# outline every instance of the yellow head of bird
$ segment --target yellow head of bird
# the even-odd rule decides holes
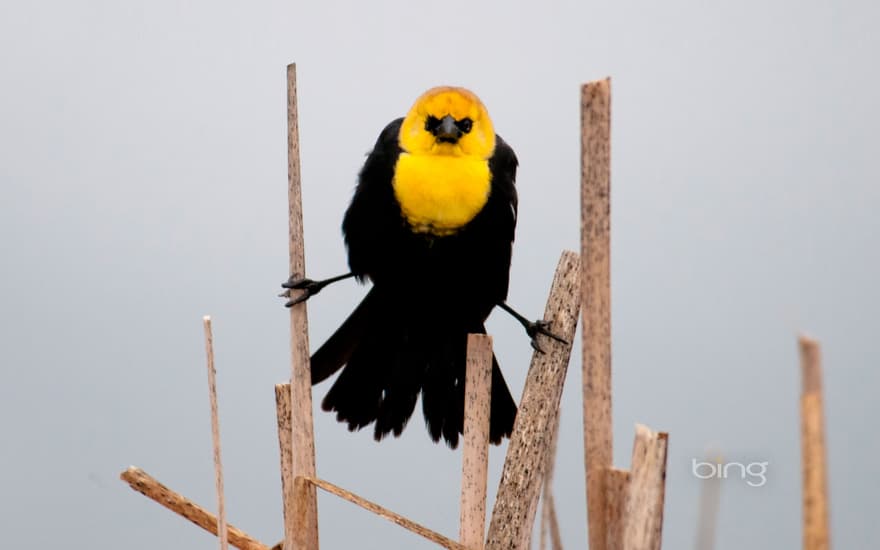
[[[495,146],[495,132],[487,110],[475,94],[463,88],[451,87],[437,87],[429,90],[419,97],[406,116],[400,130],[399,141],[402,149],[411,154],[421,154],[463,156],[469,156],[487,159],[493,154]]]

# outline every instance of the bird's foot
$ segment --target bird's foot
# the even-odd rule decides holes
[[[537,335],[541,334],[548,337],[565,344],[570,342],[550,331],[550,323],[542,319],[536,321],[523,323],[524,326],[528,335],[531,339],[531,345],[533,349],[539,353],[546,353],[539,345],[537,341]]]
[[[289,308],[308,299],[321,291],[325,286],[348,278],[355,277],[356,273],[348,273],[322,280],[316,281],[308,278],[300,277],[293,275],[284,283],[281,286],[287,289],[278,296],[280,297],[291,298],[290,290],[295,289],[304,291],[295,298],[289,299],[285,306]]]
[[[289,280],[280,285],[286,289],[278,296],[290,299],[285,303],[285,307],[291,307],[308,299],[318,293],[330,282],[329,280],[317,281],[307,278],[291,276]],[[303,290],[303,292],[295,298],[291,298],[291,289]]]

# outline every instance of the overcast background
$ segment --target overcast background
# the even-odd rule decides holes
[[[288,376],[288,317],[275,293],[287,274],[285,65],[298,62],[307,263],[311,277],[331,276],[347,269],[339,227],[360,166],[379,131],[428,87],[446,83],[468,86],[485,100],[499,132],[519,154],[520,211],[509,301],[530,316],[539,316],[560,250],[579,248],[579,84],[608,75],[613,77],[612,243],[615,464],[628,467],[635,421],[671,432],[663,547],[675,550],[693,546],[701,482],[691,474],[692,462],[713,447],[733,462],[769,462],[766,486],[755,488],[736,478],[723,481],[717,550],[797,548],[800,543],[799,373],[796,336],[801,329],[821,339],[824,353],[833,540],[837,549],[869,548],[876,530],[878,388],[880,384],[878,219],[879,11],[877,2],[528,2],[221,2],[4,2],[0,8],[0,456],[0,517],[5,547],[14,548],[215,548],[216,539],[134,492],[117,478],[132,463],[210,509],[215,503],[201,316],[213,314],[229,521],[270,545],[281,539],[282,527],[273,385]],[[461,453],[430,443],[419,409],[402,437],[375,444],[368,429],[351,435],[327,413],[315,413],[318,475],[451,536],[457,535]],[[575,352],[564,397],[555,491],[565,547],[584,548],[586,539],[579,353]],[[319,496],[322,548],[433,548],[422,539],[332,496]],[[506,379],[519,396],[530,356],[528,340],[511,318],[495,313],[489,324]],[[321,344],[366,291],[348,280],[310,301],[311,342]],[[494,497],[506,445],[491,451],[490,498]]]

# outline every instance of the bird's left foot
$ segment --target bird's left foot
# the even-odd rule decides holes
[[[511,307],[505,302],[498,303],[498,305],[516,319],[525,329],[528,335],[531,339],[531,345],[534,350],[540,353],[545,353],[537,342],[537,335],[541,334],[568,345],[569,342],[555,334],[549,330],[550,323],[545,320],[530,321]]]
[[[533,349],[542,354],[546,352],[539,346],[536,335],[541,334],[548,337],[565,344],[569,343],[568,341],[550,331],[550,323],[542,319],[531,322],[524,322],[523,325],[528,335],[531,339],[530,343]]]

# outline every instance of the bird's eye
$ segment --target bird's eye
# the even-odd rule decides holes
[[[472,128],[472,120],[469,118],[465,118],[456,122],[456,125],[460,131],[466,134],[470,132]]]
[[[425,130],[432,133],[438,128],[440,124],[440,120],[432,115],[429,115],[426,120],[425,125]]]

